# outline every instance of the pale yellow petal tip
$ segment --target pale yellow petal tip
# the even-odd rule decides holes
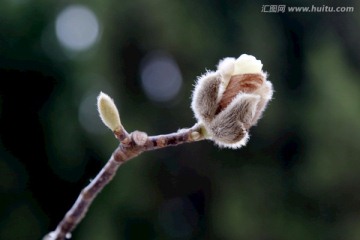
[[[242,54],[235,62],[235,66],[233,75],[242,74],[262,73],[262,69],[263,65],[261,61],[262,60],[257,60],[254,56],[245,54]]]
[[[105,125],[113,131],[115,131],[121,128],[121,123],[119,113],[117,108],[112,99],[106,94],[102,92],[101,91],[97,99],[97,101],[98,111],[101,119]]]

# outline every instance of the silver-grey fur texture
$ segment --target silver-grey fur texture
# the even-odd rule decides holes
[[[230,104],[217,113],[220,101],[228,83],[234,68],[235,58],[227,58],[220,61],[216,72],[210,71],[199,77],[193,91],[191,107],[198,122],[203,124],[207,132],[208,138],[212,140],[221,147],[233,148],[234,149],[242,147],[247,143],[249,136],[248,132],[251,127],[256,125],[271,98],[273,94],[273,90],[271,82],[266,80],[267,74],[263,72],[261,73],[265,79],[264,83],[252,93],[239,92],[233,99]]]

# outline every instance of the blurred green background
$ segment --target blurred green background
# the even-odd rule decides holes
[[[280,240],[285,239],[333,239],[360,240],[360,18],[358,1],[287,1],[153,0],[52,1],[40,0],[0,0],[0,239],[38,239],[54,228],[73,203],[79,192],[96,175],[118,144],[111,132],[100,122],[96,110],[96,96],[101,90],[111,95],[120,109],[122,121],[128,131],[138,129],[153,134],[169,133],[194,124],[194,118],[189,106],[194,80],[207,69],[214,70],[220,58],[229,56],[236,57],[243,53],[251,54],[262,60],[276,91],[274,97],[258,126],[251,129],[251,138],[246,147],[238,150],[219,149],[207,141],[146,153],[120,168],[116,177],[95,201],[85,219],[73,233],[73,239],[230,239]],[[261,13],[263,5],[310,6],[354,6],[353,13]]]

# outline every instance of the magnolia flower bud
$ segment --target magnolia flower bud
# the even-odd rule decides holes
[[[117,108],[112,99],[106,94],[102,92],[98,95],[97,101],[98,111],[101,119],[106,126],[114,132],[118,130],[122,127],[120,120],[119,113]]]
[[[199,78],[195,87],[192,100],[192,108],[198,121],[203,124],[210,138],[218,145],[231,148],[238,148],[246,144],[250,127],[255,125],[260,117],[273,93],[272,84],[266,80],[267,75],[262,70],[262,63],[254,57],[249,55],[243,54],[238,59],[232,58],[226,58],[220,61],[216,72],[208,72]]]

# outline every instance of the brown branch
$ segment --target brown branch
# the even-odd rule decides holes
[[[225,59],[219,63],[218,70],[226,75],[232,75],[236,67],[244,63],[243,68],[252,71],[257,70],[253,73],[233,75],[228,85],[223,93],[219,92],[219,84],[227,81],[220,73],[209,72],[201,77],[198,81],[193,94],[192,108],[198,121],[205,125],[197,124],[193,128],[180,130],[176,133],[149,137],[143,132],[135,131],[130,134],[123,128],[118,110],[113,100],[107,95],[101,92],[98,97],[97,102],[100,117],[105,125],[113,131],[120,144],[107,163],[90,184],[82,190],[73,206],[66,214],[55,230],[44,237],[44,240],[62,240],[69,236],[84,217],[88,209],[97,195],[114,177],[119,166],[143,152],[200,140],[209,137],[220,146],[232,148],[239,148],[245,144],[248,136],[246,131],[258,121],[273,93],[272,84],[266,80],[266,75],[262,70],[262,64],[252,56],[242,55],[237,59]],[[222,79],[214,81],[216,76],[222,76]],[[220,93],[221,99],[220,104],[217,99]],[[212,84],[203,84],[207,81]]]
[[[106,164],[88,186],[87,186],[82,190],[74,204],[58,225],[55,231],[51,232],[44,237],[44,240],[62,240],[68,237],[85,216],[88,209],[97,195],[112,179],[115,175],[120,165],[137,156],[143,152],[196,141],[203,140],[204,136],[203,130],[200,125],[196,125],[193,127],[188,129],[184,129],[172,134],[154,136],[148,137],[144,132],[135,131],[129,135],[124,129],[114,131],[115,135],[119,140],[120,144]]]

